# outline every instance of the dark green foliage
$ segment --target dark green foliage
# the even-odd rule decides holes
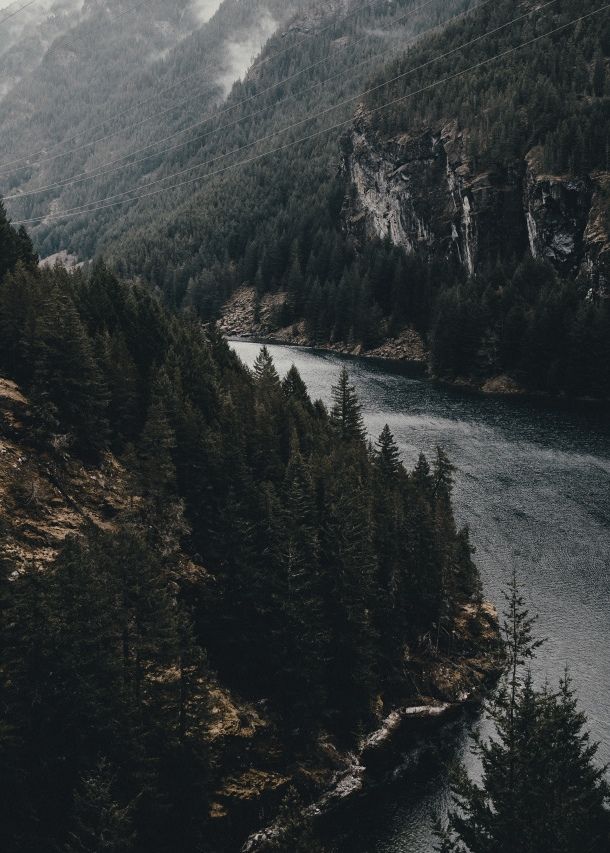
[[[38,258],[33,249],[31,239],[23,227],[16,229],[12,226],[7,218],[4,205],[0,199],[0,280],[19,263],[29,266],[37,264]]]
[[[606,396],[610,384],[609,311],[602,280],[562,281],[542,263],[515,257],[484,259],[474,280],[465,283],[465,271],[406,254],[382,241],[356,245],[345,233],[341,207],[350,189],[345,172],[337,173],[337,163],[350,152],[350,141],[330,134],[223,175],[202,178],[201,188],[196,184],[119,208],[40,226],[37,241],[48,252],[70,245],[84,257],[92,257],[97,247],[109,248],[118,271],[159,288],[171,307],[185,308],[211,320],[233,290],[246,283],[257,288],[258,296],[283,290],[287,297],[274,320],[284,327],[303,321],[311,341],[371,345],[411,324],[429,343],[433,372],[444,378],[470,377],[479,380],[506,373],[529,390],[575,395]],[[596,9],[596,0],[563,0],[540,9],[531,1],[516,8],[512,0],[479,5],[468,0],[421,5],[402,0],[396,4],[377,4],[335,24],[313,39],[272,36],[255,75],[235,86],[223,106],[232,121],[214,114],[214,87],[203,86],[201,101],[189,98],[158,118],[159,137],[204,115],[207,137],[128,169],[57,191],[67,207],[125,190],[149,173],[162,177],[255,141],[317,110],[397,75],[407,75],[367,96],[364,105],[372,109],[421,89],[425,90],[373,115],[373,130],[385,141],[394,134],[442,127],[455,118],[468,137],[474,169],[492,174],[522,173],[525,155],[532,151],[550,174],[572,173],[577,177],[608,169],[609,136],[608,59],[610,48],[607,15],[596,15],[492,63],[485,60]],[[147,92],[158,77],[164,84],[196,68],[200,51],[215,50],[212,23],[186,43],[184,55],[175,54],[139,79]],[[225,3],[216,25],[223,34],[230,19],[240,27],[256,16],[256,1],[247,4]],[[69,166],[80,173],[85,164],[78,157],[49,164],[49,179],[63,178]],[[115,142],[132,148],[154,134],[155,121]],[[46,211],[55,194],[12,203],[33,213]],[[429,90],[430,84],[476,63],[485,63],[469,74]],[[274,13],[284,21],[298,7],[275,2]],[[341,36],[359,41],[357,49],[335,49]],[[104,145],[84,151],[82,158],[103,159]],[[302,136],[304,124],[277,139],[282,143]],[[399,49],[396,58],[388,62],[388,32]],[[328,124],[328,116],[306,125],[312,133]],[[117,95],[117,107],[127,107],[132,91]],[[412,45],[412,37],[433,26],[436,31]],[[27,186],[32,173],[23,169],[15,183]],[[66,116],[54,110],[60,140]],[[466,9],[468,13],[444,28],[436,26]],[[350,119],[351,103],[331,117]],[[503,26],[515,16],[522,19],[510,27]],[[291,74],[297,75],[282,86],[275,85]],[[395,26],[392,19],[414,13]]]
[[[131,816],[138,842],[134,850],[158,849],[170,851],[172,836],[186,837],[190,831],[202,832],[206,813],[187,816],[192,826],[184,826],[182,776],[190,772],[203,800],[209,765],[207,746],[200,735],[207,716],[204,656],[192,638],[189,621],[179,600],[171,561],[160,559],[134,531],[104,536],[92,531],[87,544],[70,542],[57,562],[40,575],[34,571],[14,581],[4,615],[2,634],[2,717],[13,724],[12,735],[4,745],[7,775],[15,812],[3,814],[2,831],[7,833],[2,848],[9,851],[48,850],[69,831],[68,850],[105,850],[86,836],[113,833],[116,850],[131,849]]]
[[[107,762],[102,759],[91,775],[84,779],[80,790],[75,793],[74,802],[74,826],[69,835],[69,840],[64,848],[64,853],[129,853],[133,848],[133,830],[130,806],[121,808],[113,799],[113,786],[114,780]]]
[[[392,478],[398,475],[401,468],[400,455],[398,448],[388,425],[386,424],[376,443],[376,461],[384,477]]]
[[[2,627],[0,662],[0,750],[11,794],[0,802],[1,847],[11,853],[94,847],[101,833],[118,851],[133,838],[133,853],[200,852],[205,835],[215,756],[207,735],[209,667],[225,683],[252,700],[263,700],[290,749],[302,750],[325,729],[350,742],[371,719],[377,696],[400,702],[412,689],[403,676],[408,653],[434,632],[441,646],[449,637],[453,607],[471,597],[477,582],[466,534],[457,534],[451,510],[451,464],[440,450],[431,473],[424,460],[412,476],[403,467],[391,432],[385,429],[374,451],[366,442],[360,404],[346,370],[339,376],[332,413],[311,400],[295,367],[281,381],[268,351],[263,348],[252,371],[245,370],[214,329],[171,316],[138,286],[122,285],[99,263],[87,273],[16,269],[0,284],[0,320],[9,340],[0,342],[0,373],[18,381],[33,401],[31,422],[44,457],[60,473],[68,442],[86,460],[103,464],[110,449],[121,455],[128,492],[125,508],[114,519],[115,533],[89,530],[81,541],[69,541],[56,561],[40,573],[33,567],[9,582],[10,565],[0,580]]]
[[[499,270],[489,277],[481,276],[443,293],[437,305],[431,336],[431,360],[434,373],[444,378],[473,377],[479,380],[501,374],[509,374],[529,390],[585,396],[607,397],[610,380],[610,352],[607,344],[610,334],[610,303],[602,291],[591,289],[591,281],[560,281],[548,263],[528,259],[518,266],[511,278]]]
[[[602,769],[595,766],[596,748],[586,730],[586,717],[579,710],[568,674],[561,682],[556,693],[546,686],[539,690],[534,687],[530,671],[524,668],[541,643],[532,636],[534,621],[525,608],[518,584],[514,579],[508,594],[504,626],[507,672],[498,692],[488,705],[497,733],[488,741],[476,740],[475,746],[482,763],[483,777],[481,787],[471,781],[463,770],[458,774],[454,788],[457,810],[450,815],[450,822],[439,849],[444,853],[578,853],[583,850],[606,850],[610,842],[610,792]]]
[[[333,406],[330,415],[330,422],[343,442],[361,442],[364,438],[364,428],[361,407],[358,401],[354,386],[350,385],[347,369],[343,368],[340,374],[338,384],[332,390]]]
[[[260,295],[282,289],[288,297],[275,321],[285,327],[303,320],[311,341],[371,345],[411,323],[429,343],[433,372],[440,377],[485,379],[506,373],[529,391],[606,397],[610,386],[609,309],[601,280],[574,281],[566,272],[564,282],[545,262],[504,257],[505,269],[497,267],[498,258],[489,256],[470,282],[461,270],[406,254],[382,241],[356,246],[342,228],[341,205],[349,189],[346,174],[336,175],[336,160],[349,153],[349,138],[340,142],[323,136],[291,151],[211,180],[188,209],[176,216],[164,206],[165,218],[152,235],[148,224],[126,237],[115,253],[121,271],[145,275],[151,283],[167,289],[173,305],[175,290],[188,293],[183,304],[212,317],[233,289],[245,283],[257,286]],[[426,86],[598,8],[594,1],[567,0],[538,11],[532,2],[518,8],[508,0],[473,9],[459,20],[425,38],[376,71],[372,84],[409,72],[407,76],[372,93],[365,101],[370,109],[423,88],[423,92],[374,115],[374,128],[384,140],[396,134],[440,127],[455,117],[467,133],[475,170],[503,173],[522,169],[524,156],[533,149],[550,174],[570,173],[580,176],[609,168],[607,68],[610,39],[606,14],[598,15],[432,90]],[[255,138],[285,122],[274,102],[239,135]],[[448,3],[423,11],[404,24],[406,30],[428,26],[460,10]],[[278,69],[270,61],[258,81],[248,83],[251,95],[278,81]],[[318,107],[295,83],[294,119]],[[308,68],[320,55],[305,43],[295,67]],[[370,10],[378,31],[387,21],[388,9]],[[336,101],[360,78],[346,75],[336,94]],[[348,34],[370,21],[363,17],[343,25]],[[514,25],[480,38],[517,16],[525,16]],[[212,139],[205,146],[213,156],[218,143]],[[239,88],[229,98],[229,105],[244,94]],[[133,215],[144,222],[149,206]],[[349,51],[337,58],[346,70]],[[458,44],[470,46],[455,53]],[[364,65],[363,75],[375,69]]]
[[[610,46],[607,15],[598,14],[504,57],[500,62],[486,63],[466,76],[447,81],[443,86],[410,97],[380,112],[375,123],[385,133],[402,132],[405,127],[429,126],[450,115],[458,117],[461,125],[469,129],[470,146],[478,167],[487,168],[522,157],[534,147],[540,146],[549,172],[558,174],[569,172],[578,174],[608,168],[607,138],[610,104],[606,96],[603,57],[607,59]],[[369,96],[368,102],[373,107],[425,88],[429,84],[550,31],[598,8],[594,0],[566,0],[537,14],[533,2],[517,7],[509,0],[483,5],[476,14],[465,16],[399,59],[383,71],[383,79],[392,78],[410,69],[420,69]],[[511,27],[502,26],[528,11],[532,11]],[[480,39],[482,33],[500,29],[493,37]],[[429,59],[448,53],[452,54],[428,64]],[[460,44],[470,44],[462,51],[453,51]]]

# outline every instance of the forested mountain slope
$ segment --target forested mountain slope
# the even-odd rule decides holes
[[[457,530],[452,510],[452,465],[440,448],[430,466],[422,455],[414,472],[406,472],[388,428],[372,447],[364,433],[359,404],[345,372],[338,378],[332,411],[311,400],[296,368],[280,379],[267,352],[262,351],[253,372],[245,369],[214,329],[171,314],[141,286],[119,282],[101,262],[86,273],[38,268],[27,235],[8,226],[0,210],[0,761],[2,768],[0,848],[7,853],[91,850],[92,837],[128,853],[237,851],[249,831],[273,816],[292,783],[307,802],[338,783],[355,763],[363,786],[362,754],[376,746],[366,738],[395,707],[423,706],[416,715],[440,719],[485,682],[494,666],[495,619],[480,598],[480,584],[467,529]],[[278,850],[296,849],[280,838]]]
[[[308,2],[262,2],[258,0],[185,0],[177,3],[164,0],[113,0],[109,4],[88,0],[79,13],[56,15],[27,30],[3,59],[7,63],[23,54],[24,44],[37,58],[0,100],[0,182],[17,218],[36,216],[45,211],[63,209],[137,185],[144,176],[157,173],[166,158],[156,156],[157,148],[149,143],[176,133],[201,118],[209,109],[223,100],[234,82],[243,76],[267,38],[300,8],[308,8]],[[97,174],[110,160],[115,167],[110,176],[16,199],[15,194],[22,194],[85,174]],[[86,242],[70,246],[82,256],[90,256],[100,247],[94,226],[88,229]],[[55,248],[66,248],[64,233],[55,240]],[[144,147],[140,157],[126,156]],[[139,160],[136,166],[124,168],[133,159]],[[184,136],[171,141],[184,142]]]
[[[67,184],[54,186],[63,174],[56,160],[49,190],[6,202],[15,221],[31,218],[37,246],[44,255],[63,247],[87,259],[102,250],[121,274],[140,278],[160,291],[170,306],[213,318],[237,289],[250,285],[261,298],[272,293],[275,312],[250,330],[268,334],[282,328],[285,339],[371,348],[398,334],[418,335],[436,375],[480,382],[497,376],[532,391],[605,396],[610,383],[608,272],[608,95],[609,15],[602,2],[487,0],[408,0],[392,3],[299,4],[291,9],[246,76],[223,101],[218,87],[200,102],[187,93],[184,105],[128,132],[134,164],[127,169],[108,152],[91,160],[105,174],[92,180],[88,165],[80,178],[78,160],[92,151],[78,152]],[[184,53],[187,74],[201,61],[188,58],[189,44],[217,43],[212,26],[227,27],[250,6],[245,2],[223,3],[215,16],[155,69],[171,68]],[[20,187],[25,193],[50,183],[32,167]],[[192,125],[187,134],[174,136],[174,129]],[[163,97],[174,99],[179,86]]]
[[[355,94],[379,61],[385,61],[389,47],[398,49],[418,31],[469,5],[465,0],[429,0],[423,4],[411,2],[334,2],[262,3],[258,0],[224,0],[214,17],[143,74],[127,77],[118,91],[100,92],[101,110],[78,108],[77,140],[69,141],[76,131],[64,129],[55,141],[68,140],[53,153],[31,159],[31,165],[8,175],[0,164],[0,180],[11,215],[17,220],[53,214],[35,233],[42,255],[66,248],[85,259],[139,225],[149,229],[152,221],[179,211],[185,199],[194,210],[209,209],[218,190],[233,198],[234,186],[242,187],[237,197],[244,195],[241,175],[227,185],[221,180],[204,180],[137,205],[129,204],[129,189],[143,187],[179,172],[183,179],[203,177],[214,168],[192,169],[194,165],[212,161],[220,168],[240,159],[223,157],[351,94]],[[121,204],[96,215],[61,218],[58,212],[116,195]],[[32,83],[42,107],[71,92],[73,81],[67,78],[44,89],[37,80]],[[11,140],[5,133],[7,151],[23,148],[28,110]],[[216,109],[231,83],[252,65],[246,81],[234,89],[226,103]],[[88,57],[100,74],[107,59],[103,45]],[[18,94],[0,105],[1,115],[19,114]],[[282,142],[323,125],[304,121],[291,134],[282,134]],[[264,36],[274,33],[263,54],[254,60]],[[129,109],[129,114],[96,128],[100,121]],[[193,222],[199,245],[211,239]],[[353,102],[336,114],[348,119],[354,106]],[[230,74],[226,67],[234,58],[243,63]],[[112,24],[101,33],[112,42]],[[52,187],[39,194],[25,196],[40,187]],[[224,238],[217,227],[213,238],[217,243]],[[61,117],[62,125],[71,124],[72,115]],[[142,52],[140,41],[128,50]],[[168,178],[160,187],[178,183]],[[72,150],[69,157],[55,155]],[[127,13],[119,23],[132,19]],[[101,139],[94,147],[87,143]],[[327,170],[315,182],[326,178]]]
[[[151,241],[143,230],[122,245],[122,269],[131,274],[141,273],[164,289],[175,303],[209,314],[241,283],[254,285],[260,295],[280,290],[279,309],[269,325],[252,329],[266,334],[284,326],[283,339],[373,347],[409,324],[427,341],[431,368],[436,375],[480,382],[503,375],[503,385],[547,392],[606,397],[610,386],[610,301],[608,297],[609,198],[608,190],[610,14],[598,2],[539,2],[472,3],[471,11],[415,44],[365,84],[372,92],[361,102],[352,130],[345,133],[338,148],[335,134],[320,136],[220,179],[177,213],[172,210]],[[342,121],[340,111],[323,119],[327,123]]]

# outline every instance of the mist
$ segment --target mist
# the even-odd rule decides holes
[[[218,78],[219,84],[223,87],[225,94],[229,93],[234,83],[243,78],[266,42],[271,37],[278,27],[278,23],[268,11],[264,11],[257,23],[256,28],[245,34],[243,38],[227,40],[225,46],[226,58],[223,72]]]
[[[193,0],[192,7],[199,23],[203,24],[210,20],[222,4],[223,0]]]
[[[26,8],[21,8],[26,0],[14,0],[14,2],[0,4],[0,17],[9,14],[13,11],[21,10],[3,23],[0,33],[0,55],[6,52],[23,36],[30,38],[37,36],[42,37],[41,30],[45,29],[48,24],[56,26],[63,16],[77,15],[83,10],[84,0],[39,0]],[[65,21],[71,25],[74,21]]]
[[[18,13],[4,22],[0,31],[0,98],[4,97],[20,79],[36,66],[53,40],[76,24],[84,7],[84,0],[39,0],[26,8],[22,8],[25,0],[15,0],[15,2],[0,4],[0,18],[14,11]]]

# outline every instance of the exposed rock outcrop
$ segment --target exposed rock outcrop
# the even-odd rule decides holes
[[[534,149],[521,161],[517,160],[492,170],[478,171],[469,155],[468,134],[455,120],[414,133],[385,138],[373,130],[363,113],[357,116],[343,165],[351,182],[344,208],[345,228],[358,239],[389,239],[408,253],[458,264],[471,274],[498,260],[520,258],[528,251],[535,257],[548,258],[561,273],[586,273],[603,285],[609,280],[610,229],[608,220],[609,174],[603,173],[579,177],[545,175],[538,150]]]
[[[319,778],[319,796],[305,810],[305,815],[314,820],[323,818],[375,787],[408,774],[430,750],[444,727],[460,720],[466,707],[480,704],[486,688],[496,680],[501,670],[501,660],[498,650],[498,630],[497,611],[488,603],[473,603],[462,605],[456,617],[454,627],[456,646],[460,651],[451,659],[431,650],[413,658],[410,662],[415,679],[427,690],[418,697],[418,701],[395,709],[380,718],[375,729],[363,737],[355,752],[342,756],[335,773]],[[264,829],[252,834],[242,848],[242,853],[261,853],[276,848],[284,827],[279,820]],[[426,684],[418,679],[423,672],[427,677]]]
[[[285,293],[266,294],[258,301],[255,288],[251,287],[242,287],[233,294],[224,306],[218,324],[220,330],[227,336],[231,338],[247,337],[271,343],[311,347],[350,355],[410,362],[425,364],[428,357],[426,346],[420,334],[411,327],[406,327],[393,337],[388,338],[380,345],[367,350],[360,344],[347,344],[343,342],[324,342],[316,341],[309,336],[303,320],[286,327],[278,328],[274,321],[278,311],[286,297]]]
[[[127,507],[129,501],[125,470],[109,453],[98,466],[88,466],[59,450],[53,454],[40,450],[33,440],[28,400],[13,382],[0,377],[0,557],[9,558],[16,567],[41,566],[55,558],[67,537],[77,535],[88,523],[107,530],[113,528],[113,520],[119,512]]]

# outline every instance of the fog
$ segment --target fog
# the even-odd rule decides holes
[[[15,0],[11,3],[0,2],[0,18],[13,12],[17,12],[2,24],[0,31],[0,98],[8,93],[13,86],[37,64],[44,52],[55,38],[73,26],[84,5],[84,0],[38,0],[26,8],[22,8],[28,0]]]
[[[50,18],[59,18],[79,13],[84,5],[84,0],[38,0],[26,8],[22,8],[28,0],[15,0],[11,3],[1,3],[0,8],[0,16],[5,16],[13,12],[17,12],[3,23],[0,33],[0,55],[10,49],[24,34],[30,38],[36,35],[40,36],[41,25],[48,24]],[[53,21],[53,27],[57,26],[58,21]]]
[[[218,77],[218,81],[227,95],[235,81],[243,78],[266,42],[277,29],[278,23],[268,11],[263,11],[255,29],[249,32],[240,39],[227,40],[225,47],[226,60],[222,74]]]
[[[196,16],[200,24],[206,23],[207,21],[211,19],[221,5],[223,0],[193,0],[192,6]]]

